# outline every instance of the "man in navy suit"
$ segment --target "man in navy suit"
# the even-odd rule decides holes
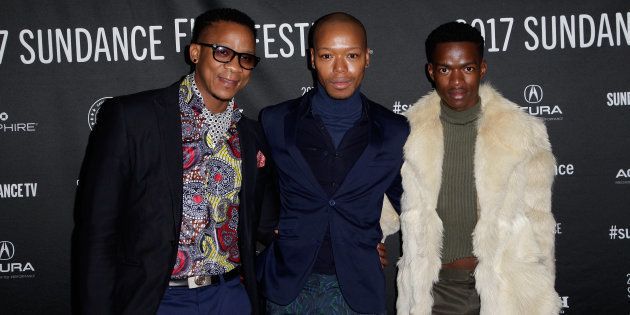
[[[345,13],[333,13],[316,20],[312,30],[311,64],[317,75],[317,87],[302,97],[266,108],[261,113],[260,118],[278,171],[281,206],[277,237],[259,258],[258,270],[263,292],[268,300],[267,311],[272,314],[303,314],[318,313],[331,314],[386,313],[385,278],[376,248],[383,235],[379,223],[384,193],[397,209],[401,195],[400,171],[402,160],[402,148],[409,131],[406,120],[370,100],[360,92],[360,85],[370,60],[365,29],[359,20]]]
[[[232,98],[245,87],[259,59],[255,55],[255,24],[246,14],[233,9],[216,9],[204,13],[196,19],[189,51],[190,60],[195,64],[195,71],[169,87],[115,98],[104,104],[90,138],[83,165],[77,199],[75,237],[75,283],[78,296],[76,314],[258,314],[258,294],[254,265],[256,240],[266,235],[271,240],[277,217],[275,179],[265,139],[259,124],[243,115]]]

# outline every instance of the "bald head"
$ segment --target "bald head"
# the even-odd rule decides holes
[[[313,47],[317,47],[318,43],[318,39],[323,31],[329,32],[333,32],[337,29],[341,30],[341,29],[349,27],[354,29],[363,44],[364,48],[367,48],[367,37],[365,27],[358,19],[351,15],[343,12],[334,12],[321,17],[313,24],[312,31]]]
[[[334,99],[346,99],[352,96],[359,88],[370,59],[365,30],[361,22],[352,16],[345,13],[331,13],[317,20],[311,30],[312,44],[310,50],[311,64],[317,75],[318,82],[326,91],[329,96]]]

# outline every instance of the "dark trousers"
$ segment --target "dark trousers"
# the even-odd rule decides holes
[[[456,269],[441,269],[439,275],[439,281],[433,285],[433,289],[434,305],[433,303],[432,314],[437,315],[475,315],[480,313],[480,299],[475,287],[475,279],[472,271]]]
[[[187,287],[168,287],[163,297],[156,315],[173,315],[188,314],[192,315],[199,314],[234,314],[243,315],[252,313],[249,299],[246,291],[244,287],[240,282],[239,276],[227,281],[222,281],[215,285],[210,285],[198,288],[190,289]]]

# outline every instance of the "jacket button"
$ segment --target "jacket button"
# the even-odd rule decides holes
[[[335,206],[336,202],[334,200],[330,200],[329,203],[330,206]]]

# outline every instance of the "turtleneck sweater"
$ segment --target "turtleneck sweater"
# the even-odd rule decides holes
[[[460,258],[473,256],[472,234],[477,222],[477,197],[474,176],[474,153],[477,130],[476,122],[479,116],[481,106],[479,101],[476,105],[463,111],[456,111],[441,103],[441,110],[440,119],[442,123],[444,136],[444,152],[442,172],[442,182],[438,199],[437,212],[444,226],[442,254],[442,263],[448,263]]]
[[[324,124],[336,148],[338,148],[344,135],[361,118],[362,112],[362,102],[360,92],[358,87],[355,91],[349,98],[340,100],[334,99],[329,96],[324,88],[318,82],[316,92],[313,96],[312,101],[312,113],[320,118]]]

